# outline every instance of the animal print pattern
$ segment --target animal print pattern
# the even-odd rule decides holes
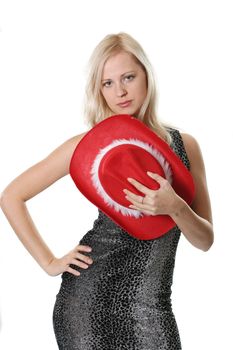
[[[92,246],[92,252],[84,253],[93,259],[93,263],[86,269],[71,265],[82,273],[77,277],[67,272],[63,273],[60,289],[56,297],[53,313],[53,326],[59,350],[176,350],[181,350],[181,342],[178,327],[172,310],[171,291],[176,252],[181,232],[177,225],[161,237],[151,240],[141,240],[134,238],[98,209],[98,216],[90,230],[82,237],[79,244]],[[180,158],[187,168],[191,168],[179,130],[171,128],[169,131],[173,138],[171,147]]]

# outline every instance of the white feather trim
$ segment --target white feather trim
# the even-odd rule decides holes
[[[152,214],[141,213],[141,211],[132,209],[121,205],[110,197],[104,189],[101,183],[98,175],[98,171],[101,160],[108,151],[117,146],[125,144],[132,144],[144,149],[152,155],[159,163],[163,169],[166,178],[171,185],[172,181],[172,173],[170,165],[161,153],[153,148],[151,145],[140,140],[131,138],[129,139],[119,139],[115,140],[110,144],[100,150],[96,157],[94,161],[90,172],[93,185],[96,189],[98,194],[102,197],[104,201],[108,206],[113,207],[115,211],[120,212],[125,216],[132,216],[138,218],[144,215],[148,216]]]

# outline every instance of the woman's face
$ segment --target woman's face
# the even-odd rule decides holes
[[[120,52],[110,57],[105,63],[102,74],[101,89],[102,94],[108,106],[114,114],[129,114],[136,117],[147,95],[147,83],[146,74],[142,68],[128,52]],[[122,104],[127,101],[131,101],[128,103]]]

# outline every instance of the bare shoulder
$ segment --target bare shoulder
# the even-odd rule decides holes
[[[184,133],[180,132],[184,145],[186,152],[190,162],[190,169],[191,173],[198,172],[200,176],[205,176],[205,166],[202,151],[199,143],[195,137],[187,133]]]
[[[74,151],[76,147],[81,140],[87,132],[76,135],[68,139],[56,148],[49,153],[46,157],[30,167],[18,176],[11,182],[8,185],[1,194],[1,198],[8,195],[16,197],[26,201],[39,193],[51,185],[59,179],[70,173],[69,172],[69,167],[71,158]]]
[[[195,137],[187,133],[182,133],[180,132],[184,145],[188,158],[190,162],[190,170],[192,174],[200,177],[201,176],[205,176],[205,168],[204,161],[200,145],[199,144]]]
[[[56,160],[64,166],[59,169],[61,169],[61,173],[60,175],[64,176],[68,174],[69,174],[69,167],[71,158],[74,151],[76,147],[81,140],[85,135],[88,132],[84,132],[84,133],[76,135],[68,139],[59,146],[49,154],[48,155],[45,159],[50,160]]]
[[[200,146],[198,142],[195,137],[187,133],[180,132],[180,134],[182,138],[186,152],[190,161],[190,164],[192,168],[193,168],[195,164],[199,159],[200,162],[201,151]]]
[[[190,162],[190,171],[193,177],[195,185],[195,197],[191,207],[192,207],[195,212],[212,223],[213,222],[212,218],[211,205],[209,196],[207,183],[206,172],[204,161],[200,145],[199,144],[195,137],[187,133],[182,133],[180,132],[184,145],[186,152]]]
[[[45,160],[58,162],[56,163],[61,166],[59,168],[60,170],[60,177],[62,177],[68,174],[69,174],[69,167],[71,158],[74,151],[76,147],[81,140],[85,135],[88,132],[84,132],[84,133],[76,135],[68,139],[49,154],[45,159]]]

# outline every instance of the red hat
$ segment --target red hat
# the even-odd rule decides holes
[[[189,204],[193,201],[195,189],[193,179],[190,172],[169,145],[141,121],[130,115],[125,114],[111,116],[100,122],[87,132],[78,144],[75,149],[70,162],[70,174],[77,187],[84,196],[133,237],[143,240],[148,240],[160,237],[176,225],[172,218],[168,215],[150,215],[128,207],[131,203],[126,199],[123,190],[125,188],[138,195],[144,195],[127,181],[128,176],[135,179],[150,189],[157,190],[160,186],[156,181],[147,175],[147,170],[156,173],[168,180],[177,194]]]

